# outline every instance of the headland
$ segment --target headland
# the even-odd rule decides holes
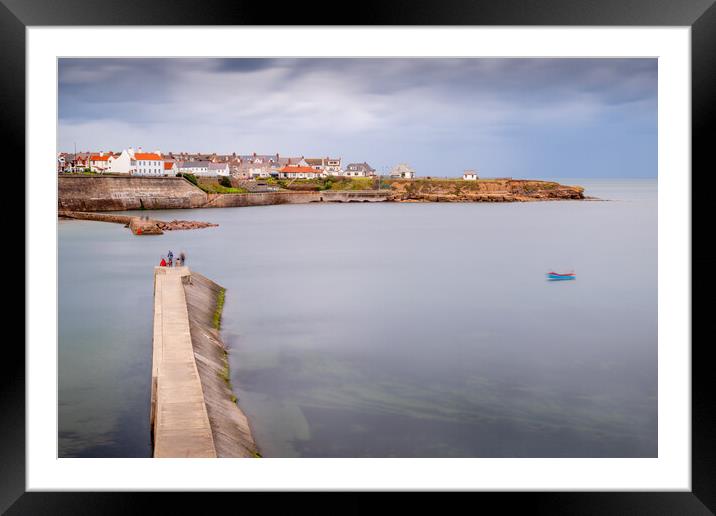
[[[58,208],[60,212],[97,212],[151,209],[204,208],[239,207],[330,202],[340,203],[363,202],[521,202],[559,200],[581,200],[586,198],[582,187],[562,185],[552,181],[509,179],[482,179],[471,181],[456,179],[399,179],[376,182],[376,188],[364,189],[321,189],[324,185],[309,180],[293,183],[287,188],[276,188],[271,191],[247,191],[243,193],[214,193],[208,192],[182,177],[150,177],[98,175],[59,175],[58,180]]]

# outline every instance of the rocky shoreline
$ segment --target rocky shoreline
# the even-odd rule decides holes
[[[474,181],[425,179],[427,180],[398,180],[391,183],[392,193],[389,199],[396,202],[524,202],[562,200],[585,200],[584,188],[579,186],[568,186],[549,181],[510,179],[479,180]]]
[[[95,176],[59,177],[58,194],[58,211],[68,213],[92,213],[117,211],[239,207],[330,202],[352,203],[357,202],[524,202],[554,200],[589,200],[581,186],[569,186],[551,181],[504,178],[471,180],[438,178],[410,179],[383,179],[370,190],[355,190],[351,189],[299,191],[288,190],[248,193],[207,193],[183,178],[119,177],[99,175]],[[144,234],[175,230],[210,227],[210,223],[176,220],[171,222],[155,220],[153,224],[135,222],[134,226]],[[124,223],[131,223],[128,216]],[[88,218],[76,216],[72,218]],[[96,218],[91,220],[107,220]]]
[[[198,229],[210,227],[217,227],[219,224],[198,221],[178,220],[174,220],[167,222],[156,220],[156,224],[158,228],[164,231],[183,230]]]

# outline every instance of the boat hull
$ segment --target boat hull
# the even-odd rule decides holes
[[[548,280],[552,281],[556,281],[575,280],[576,276],[572,274],[567,274],[563,275],[559,274],[548,273],[547,276]]]

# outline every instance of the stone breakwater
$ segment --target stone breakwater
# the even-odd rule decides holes
[[[156,267],[154,279],[154,312],[150,424],[154,457],[258,457],[258,452],[247,418],[237,404],[238,400],[231,390],[227,350],[221,338],[218,324],[223,306],[224,289],[207,278],[184,267]]]
[[[206,222],[181,220],[173,220],[168,222],[155,219],[145,218],[136,216],[109,214],[102,213],[62,210],[57,213],[60,218],[66,218],[84,220],[91,220],[124,224],[127,227],[136,235],[144,235],[161,234],[165,231],[197,229],[209,227],[216,227],[218,224]]]
[[[549,181],[509,179],[495,179],[471,181],[433,179],[435,180],[395,180],[390,183],[392,192],[390,200],[397,202],[523,202],[553,200],[585,200],[584,188],[577,186],[568,186]]]

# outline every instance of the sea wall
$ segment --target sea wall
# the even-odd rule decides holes
[[[548,200],[584,200],[584,188],[577,186],[568,186],[549,181],[510,179],[487,179],[474,181],[437,179],[389,180],[390,188],[381,190],[343,190],[262,192],[235,194],[208,194],[182,177],[156,178],[120,176],[69,176],[61,175],[58,179],[58,210],[88,212],[145,209],[165,209],[214,207],[219,208],[331,202],[341,203],[358,202],[518,202]]]
[[[239,207],[287,204],[301,204],[317,202],[379,202],[388,200],[391,193],[387,190],[380,191],[362,190],[354,191],[304,191],[251,193],[239,194],[209,194],[207,203],[204,207]]]
[[[391,191],[333,191],[311,192],[292,191],[233,194],[208,194],[185,179],[180,177],[151,178],[147,177],[99,175],[95,176],[75,175],[59,175],[58,180],[58,210],[63,211],[87,212],[132,210],[143,209],[167,209],[213,207],[241,207],[286,204],[302,204],[316,202],[378,202],[388,200]]]
[[[154,325],[150,422],[154,457],[257,457],[257,449],[246,417],[239,407],[230,385],[227,352],[215,323],[219,319],[222,306],[217,300],[223,295],[223,288],[201,275],[190,271],[187,267],[155,267],[155,282]]]
[[[182,177],[156,178],[131,176],[109,176],[59,175],[58,180],[58,209],[76,211],[115,211],[145,209],[201,208],[207,201],[207,194]]]

